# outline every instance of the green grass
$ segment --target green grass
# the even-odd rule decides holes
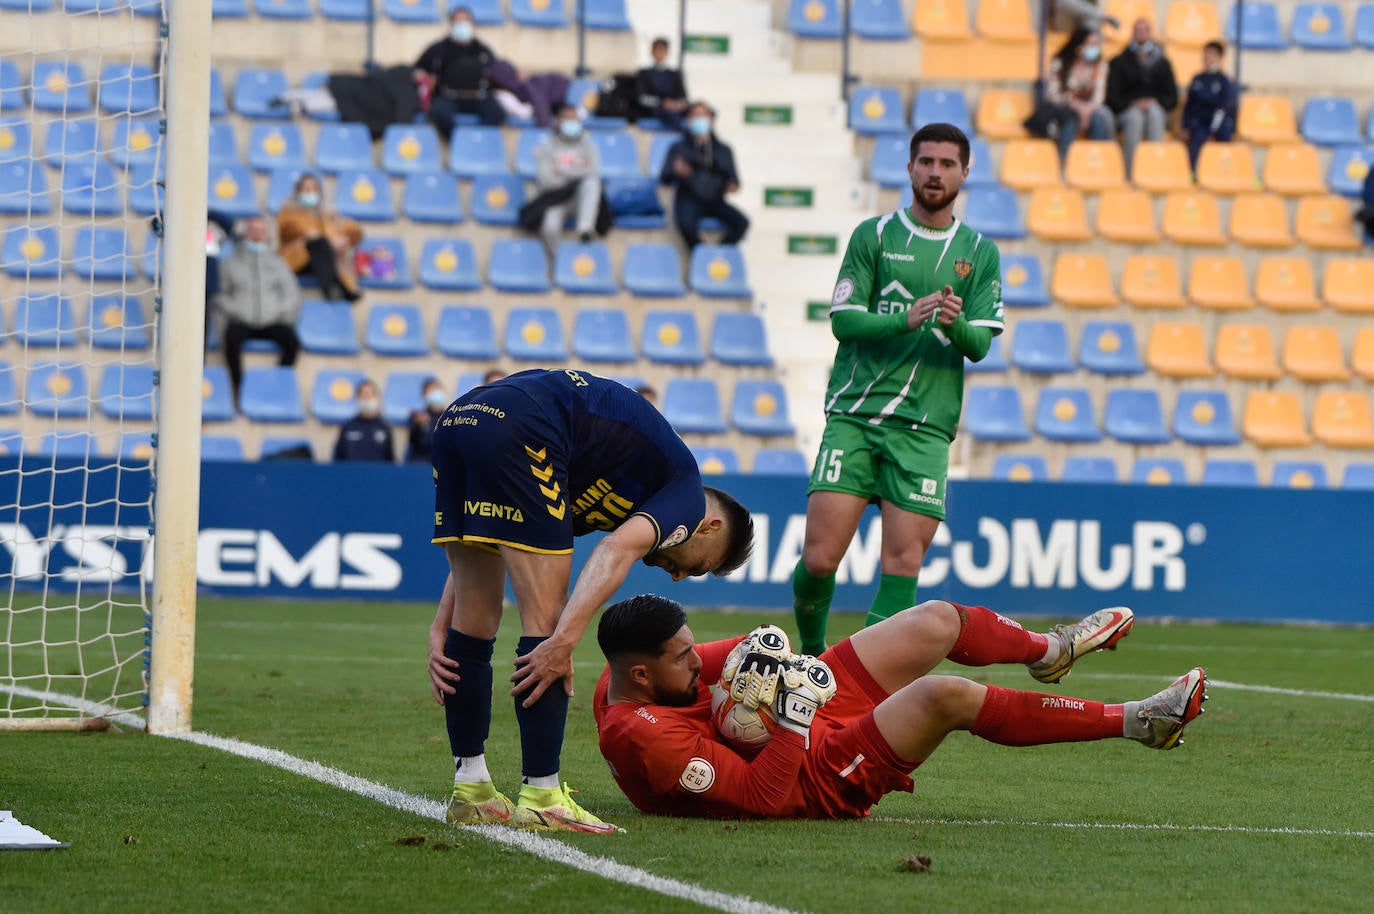
[[[563,766],[585,805],[629,830],[619,837],[569,836],[558,840],[661,875],[795,909],[814,911],[1190,910],[1217,911],[1365,910],[1374,894],[1374,837],[1239,832],[1049,828],[1029,823],[1167,824],[1374,832],[1374,704],[1213,687],[1207,715],[1190,728],[1186,748],[1154,753],[1123,741],[1011,750],[957,733],[916,773],[916,794],[888,796],[869,821],[728,823],[639,816],[619,793],[597,752],[589,705],[600,659],[590,638],[580,649]],[[73,846],[64,852],[0,854],[0,909],[6,913],[124,911],[150,907],[174,911],[579,911],[683,911],[691,905],[563,867],[277,769],[198,746],[132,734],[0,734],[0,807]],[[429,697],[423,657],[431,606],[204,601],[199,612],[195,728],[268,746],[438,800],[452,777],[441,711]],[[1145,696],[1194,664],[1205,664],[1216,682],[1374,695],[1374,630],[1139,624],[1118,652],[1088,658],[1056,692],[1112,700]],[[499,699],[487,756],[502,787],[514,791],[520,757],[510,703]],[[700,641],[743,632],[765,616],[698,612],[691,621]],[[1002,685],[1036,685],[1016,668],[970,671]],[[930,873],[899,872],[900,862],[917,854],[932,858]],[[498,671],[513,653],[514,631],[508,626],[498,644]],[[857,617],[839,617],[836,630],[856,625]],[[419,834],[424,844],[396,843]]]

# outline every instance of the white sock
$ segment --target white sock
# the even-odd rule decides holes
[[[1145,740],[1150,734],[1147,725],[1137,716],[1141,701],[1129,701],[1123,703],[1123,737],[1139,740]]]
[[[479,783],[492,781],[488,771],[484,754],[471,757],[455,757],[455,782],[470,783]]]
[[[1058,660],[1061,652],[1060,640],[1053,634],[1048,634],[1046,652],[1042,657],[1035,665],[1039,666],[1048,664]]]
[[[556,789],[560,787],[560,774],[556,772],[552,775],[532,777],[528,776],[522,779],[523,783],[536,788],[545,789]]]

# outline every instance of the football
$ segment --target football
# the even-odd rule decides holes
[[[748,709],[734,700],[726,689],[716,687],[712,696],[712,720],[717,730],[726,742],[735,748],[750,754],[758,752],[770,740],[778,724],[772,707],[762,706],[755,710]]]

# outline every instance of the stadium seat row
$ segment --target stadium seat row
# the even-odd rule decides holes
[[[1088,456],[1075,454],[1065,457],[1058,477],[1051,476],[1047,459],[1040,455],[1002,454],[995,457],[991,478],[1012,481],[1056,481],[1078,483],[1114,483],[1122,481],[1116,459],[1109,456]],[[1255,461],[1244,459],[1208,459],[1204,464],[1196,484],[1224,486],[1262,486],[1259,468]],[[1278,460],[1274,463],[1269,485],[1283,488],[1326,488],[1330,483],[1326,465],[1319,461]],[[1137,484],[1188,484],[1189,478],[1183,460],[1176,458],[1138,458],[1133,462],[1127,481]],[[1342,476],[1342,487],[1349,489],[1374,489],[1374,463],[1352,463],[1347,464]]]

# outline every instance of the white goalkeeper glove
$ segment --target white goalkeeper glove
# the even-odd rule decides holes
[[[784,664],[776,702],[776,714],[779,725],[805,736],[809,747],[809,730],[817,711],[836,695],[837,688],[833,674],[826,663],[809,655],[798,655],[792,657]]]
[[[784,662],[791,656],[790,645],[787,635],[780,627],[762,624],[733,649],[727,657],[722,671],[721,683],[728,688],[731,698],[751,711],[761,706],[772,706],[776,698],[779,678]]]

